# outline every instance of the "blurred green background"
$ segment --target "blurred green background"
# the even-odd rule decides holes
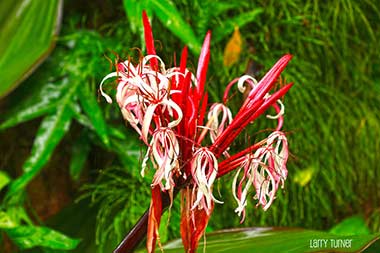
[[[277,198],[269,210],[265,212],[256,207],[253,199],[249,205],[245,222],[240,225],[240,219],[234,212],[235,204],[231,191],[232,174],[220,179],[216,188],[225,204],[216,206],[207,231],[236,227],[265,226],[298,227],[316,230],[326,230],[348,217],[355,215],[363,217],[369,233],[380,233],[380,49],[380,13],[377,0],[355,1],[346,0],[320,1],[243,1],[129,0],[23,1],[2,0],[0,4],[0,188],[0,252],[96,252],[111,252],[150,204],[150,175],[140,178],[141,155],[145,151],[137,136],[124,122],[116,104],[108,105],[98,94],[98,86],[103,77],[112,70],[112,62],[138,56],[136,47],[144,49],[142,38],[141,10],[145,8],[151,19],[158,54],[168,65],[172,65],[174,52],[178,56],[182,47],[188,45],[191,53],[190,66],[195,70],[201,43],[207,30],[212,29],[211,57],[207,85],[213,101],[220,100],[226,84],[234,78],[250,72],[260,79],[277,59],[288,51],[295,56],[281,77],[296,84],[285,98],[286,110],[284,128],[288,135],[291,155],[288,165],[289,175],[284,189],[279,191]],[[164,214],[161,235],[162,242],[179,237],[179,198],[170,212],[170,221],[167,225],[168,213]],[[245,136],[268,127],[259,119],[241,138],[239,143],[245,142]],[[236,39],[242,40],[239,46],[232,49],[227,47],[229,41]],[[109,84],[105,89],[112,94],[116,84]],[[232,56],[229,64],[225,64],[225,51]],[[237,27],[240,35],[232,35]]]

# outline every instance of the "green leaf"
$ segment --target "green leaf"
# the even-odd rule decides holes
[[[0,130],[3,130],[7,128],[12,127],[23,122],[39,117],[47,113],[49,113],[55,110],[59,101],[64,95],[67,91],[68,87],[70,84],[68,79],[64,78],[62,81],[55,83],[48,83],[42,86],[40,90],[37,94],[33,94],[25,100],[21,101],[19,105],[9,113],[7,118],[0,126]]]
[[[169,0],[151,0],[152,8],[159,19],[171,32],[188,45],[189,49],[193,51],[194,53],[199,54],[201,49],[200,43],[198,39],[195,35],[192,29],[187,22],[183,19],[173,3]]]
[[[354,216],[347,218],[332,228],[331,228],[329,232],[333,234],[340,235],[346,235],[344,236],[351,235],[366,235],[370,234],[370,231],[367,226],[363,217],[359,216]]]
[[[148,16],[151,16],[150,0],[123,0],[124,8],[128,17],[130,26],[133,32],[135,33],[139,32],[140,33],[143,31],[142,14],[143,9],[147,12]]]
[[[0,229],[4,229],[16,227],[17,225],[6,212],[2,211],[0,211]]]
[[[45,117],[42,122],[40,126],[35,139],[30,157],[26,161],[23,166],[23,173],[20,177],[13,181],[7,194],[10,195],[9,196],[22,189],[36,176],[41,169],[49,160],[55,148],[58,144],[64,135],[68,130],[70,125],[72,114],[70,107],[66,106],[61,106],[56,114],[50,115]]]
[[[90,147],[89,140],[87,136],[83,131],[81,135],[78,139],[77,139],[72,148],[72,151],[70,165],[70,173],[71,177],[75,180],[78,180],[82,171],[84,165],[88,156],[90,149]]]
[[[36,247],[41,247],[59,250],[71,250],[76,248],[81,240],[70,238],[58,232],[46,227],[28,226],[18,226],[18,227],[7,229],[5,231],[11,240],[21,249],[28,249]]]
[[[220,25],[213,30],[213,43],[217,43],[218,42],[234,31],[234,27],[236,26],[241,27],[253,21],[257,18],[257,16],[263,13],[263,9],[259,8],[255,9],[255,10],[241,14],[241,15],[237,16],[220,23]]]
[[[5,171],[0,171],[0,191],[11,181],[11,179]]]
[[[313,167],[309,167],[309,168],[301,170],[297,170],[294,176],[294,182],[298,184],[303,187],[307,185],[310,181],[315,173],[315,168]]]
[[[236,229],[214,232],[206,235],[206,253],[216,253],[220,252],[227,253],[232,253],[236,252],[243,253],[261,252],[270,253],[294,253],[317,252],[342,252],[346,253],[355,252],[360,252],[372,244],[380,238],[380,234],[343,236],[335,235],[326,232],[298,229],[288,229],[282,228],[278,229],[272,228],[246,228],[242,229]],[[164,246],[165,253],[183,252],[182,240],[178,239],[169,243]],[[204,246],[204,242],[201,238],[198,251],[202,251]],[[158,248],[155,252],[161,252]]]
[[[46,57],[53,47],[54,43],[54,39],[57,34],[60,21],[60,16],[62,1],[58,0],[47,1],[43,0],[35,0],[31,1],[25,0],[2,0],[0,4],[0,31],[1,35],[0,46],[0,98],[8,93],[30,74]]]
[[[90,120],[93,126],[95,131],[101,139],[106,146],[110,145],[109,144],[109,141],[105,119],[104,119],[102,110],[101,110],[96,99],[96,95],[91,93],[89,89],[88,85],[81,85],[78,90],[79,90],[78,94],[81,105],[84,111]]]

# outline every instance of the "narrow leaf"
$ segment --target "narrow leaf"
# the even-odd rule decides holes
[[[143,24],[142,22],[141,15],[144,9],[149,17],[150,15],[151,17],[150,0],[123,0],[124,8],[128,18],[131,29],[134,33],[138,33],[142,31]]]
[[[213,30],[214,37],[213,42],[216,43],[223,39],[229,34],[230,34],[234,31],[234,27],[237,26],[240,28],[249,23],[255,20],[259,14],[263,13],[263,9],[259,8],[249,12],[244,13],[236,17],[229,19],[226,20]]]
[[[159,19],[169,30],[186,44],[194,53],[199,54],[201,49],[201,45],[189,24],[184,20],[175,6],[170,0],[151,0],[152,8]]]
[[[86,114],[90,120],[93,126],[95,131],[106,146],[110,145],[109,144],[109,140],[107,132],[106,124],[105,120],[103,116],[103,113],[97,102],[96,97],[96,95],[91,93],[89,89],[88,85],[82,85],[78,87],[79,92],[78,93],[78,94],[81,106],[82,106],[83,110]]]
[[[67,90],[70,84],[67,77],[60,82],[54,83],[48,83],[42,86],[38,93],[30,95],[29,97],[19,103],[16,108],[12,110],[7,114],[8,116],[4,122],[0,126],[0,130],[2,130],[41,116],[51,112],[55,110],[59,101],[63,97]]]
[[[78,180],[82,171],[90,150],[90,143],[86,133],[82,132],[81,136],[78,138],[72,147],[71,159],[70,164],[70,173],[71,177],[75,180]]]
[[[44,118],[40,126],[35,139],[30,157],[26,161],[23,166],[23,173],[20,177],[13,181],[7,194],[10,196],[25,187],[39,172],[42,168],[49,160],[55,148],[58,144],[64,135],[68,130],[71,122],[72,112],[69,106],[62,106],[58,110],[56,114],[50,115]]]
[[[73,239],[66,236],[58,232],[46,227],[30,226],[18,226],[14,228],[6,229],[5,231],[11,240],[21,249],[28,249],[36,247],[42,247],[59,250],[70,250],[75,249],[78,245],[80,241],[77,239]]]

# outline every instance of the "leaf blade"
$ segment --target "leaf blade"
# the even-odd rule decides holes
[[[86,114],[94,127],[94,129],[97,134],[106,146],[108,146],[110,141],[108,136],[106,124],[105,120],[103,116],[103,113],[97,102],[95,98],[95,94],[92,94],[88,86],[89,85],[81,85],[78,89],[79,91],[78,96],[79,94],[79,99],[81,106],[83,110]]]
[[[57,114],[50,115],[44,118],[38,130],[33,146],[30,157],[26,161],[23,166],[23,174],[18,178],[11,183],[9,190],[6,194],[10,196],[22,189],[33,179],[47,162],[50,158],[55,148],[68,130],[70,125],[72,116],[72,112],[70,108],[64,105],[58,112]]]
[[[8,1],[4,0],[0,9],[0,29],[2,36],[0,43],[0,98],[6,95],[30,74],[47,56],[52,49],[54,44],[54,38],[58,31],[62,2],[61,0],[47,1],[49,2],[39,0],[33,1]]]
[[[28,249],[36,247],[42,247],[51,249],[62,250],[71,250],[76,248],[81,240],[73,239],[47,227],[31,226],[18,226],[14,228],[5,229],[5,231],[11,240],[21,249]]]
[[[199,54],[201,50],[201,45],[189,24],[184,20],[175,6],[170,0],[151,0],[152,8],[159,19],[171,32],[188,45],[189,49],[191,49],[194,53]]]

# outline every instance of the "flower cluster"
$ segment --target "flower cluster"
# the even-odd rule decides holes
[[[292,83],[285,85],[273,94],[269,93],[281,73],[291,58],[291,54],[283,56],[262,79],[259,83],[251,76],[245,75],[232,81],[226,88],[222,103],[208,104],[208,96],[205,90],[206,75],[210,53],[209,49],[211,36],[210,31],[206,35],[195,75],[186,67],[187,55],[187,47],[183,49],[179,67],[167,68],[161,58],[156,55],[152,32],[148,19],[144,12],[143,17],[148,55],[144,57],[135,65],[129,60],[117,64],[116,71],[106,76],[100,86],[101,93],[109,103],[113,101],[102,89],[104,82],[111,77],[117,77],[118,83],[116,99],[125,120],[134,128],[148,148],[142,163],[142,176],[150,165],[155,169],[152,185],[152,199],[149,218],[147,247],[149,252],[153,252],[158,233],[158,227],[160,222],[162,207],[160,192],[166,192],[173,196],[173,192],[182,191],[182,210],[181,231],[186,252],[194,252],[207,224],[215,203],[222,203],[213,196],[213,183],[219,177],[236,169],[236,173],[232,185],[234,197],[237,202],[236,212],[244,218],[248,195],[252,188],[255,192],[254,197],[266,211],[275,198],[276,190],[284,184],[287,174],[286,164],[288,156],[288,144],[285,135],[281,130],[283,121],[284,107],[280,99],[291,87]],[[277,128],[265,139],[235,154],[230,155],[230,145],[245,127],[266,111],[272,105],[278,115],[266,117],[278,120]],[[229,92],[235,83],[240,92],[249,92],[239,111],[234,115],[228,107]]]

